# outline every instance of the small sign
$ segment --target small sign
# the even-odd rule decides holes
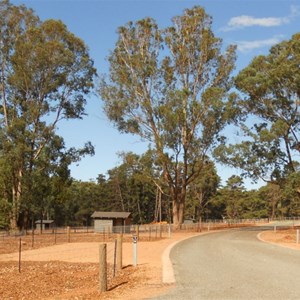
[[[133,235],[133,243],[135,243],[136,245],[137,241],[137,235]]]

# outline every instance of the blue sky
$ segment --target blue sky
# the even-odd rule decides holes
[[[117,38],[116,29],[129,21],[134,21],[146,17],[152,17],[157,21],[160,27],[170,26],[172,17],[181,14],[185,8],[190,8],[196,5],[202,6],[213,19],[213,28],[215,35],[222,38],[224,46],[236,43],[238,56],[235,73],[244,68],[256,56],[260,54],[267,54],[271,46],[289,38],[300,29],[300,1],[278,0],[209,0],[205,1],[171,0],[37,0],[12,0],[11,2],[16,5],[23,4],[33,9],[42,20],[49,19],[60,19],[67,25],[69,30],[82,39],[89,47],[91,56],[94,61],[99,74],[107,73],[108,65],[106,58],[114,46]],[[59,133],[64,137],[67,147],[80,147],[87,141],[91,141],[95,145],[96,155],[92,157],[85,157],[79,164],[71,166],[71,175],[76,179],[86,181],[95,179],[99,173],[105,174],[110,169],[118,165],[119,161],[117,153],[123,151],[132,151],[141,155],[146,149],[147,145],[141,142],[139,138],[128,135],[120,134],[108,121],[102,110],[101,99],[92,94],[88,101],[87,110],[88,116],[81,120],[70,121],[59,124]],[[238,171],[222,166],[217,167],[224,184],[226,179]],[[250,182],[246,182],[247,189],[256,186],[251,186]]]

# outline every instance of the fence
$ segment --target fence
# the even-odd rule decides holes
[[[201,223],[193,223],[183,224],[177,227],[172,224],[155,224],[137,225],[108,227],[100,232],[94,232],[94,227],[63,227],[44,230],[42,232],[39,230],[30,230],[19,232],[0,232],[0,253],[6,253],[17,252],[19,247],[18,240],[21,236],[23,243],[22,248],[25,250],[33,249],[58,244],[80,242],[113,242],[119,233],[123,234],[123,238],[124,242],[132,242],[132,235],[136,235],[140,241],[153,241],[164,238],[169,238],[173,232],[180,231],[184,231],[188,232],[193,231],[198,232],[203,230],[204,231],[253,225],[268,222],[268,219],[249,219],[245,220],[207,220]]]

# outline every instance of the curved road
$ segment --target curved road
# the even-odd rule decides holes
[[[176,287],[170,290],[169,294],[156,298],[161,300],[168,299],[203,299],[207,300],[214,299],[225,299],[252,300],[261,299],[265,300],[270,299],[275,300],[300,299],[300,251],[293,250],[262,242],[257,239],[257,234],[263,229],[255,228],[241,229],[215,233],[196,237],[185,241],[175,246],[171,252],[171,259],[173,264],[176,281]]]

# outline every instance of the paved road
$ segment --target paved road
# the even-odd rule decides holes
[[[300,251],[293,250],[261,242],[257,238],[259,229],[250,228],[214,233],[197,237],[187,240],[175,246],[171,252],[171,258],[174,268],[176,283],[176,287],[168,294],[155,299],[171,299],[203,299],[208,300],[212,299],[249,300],[261,299],[265,300],[270,299],[275,300],[300,299]]]

